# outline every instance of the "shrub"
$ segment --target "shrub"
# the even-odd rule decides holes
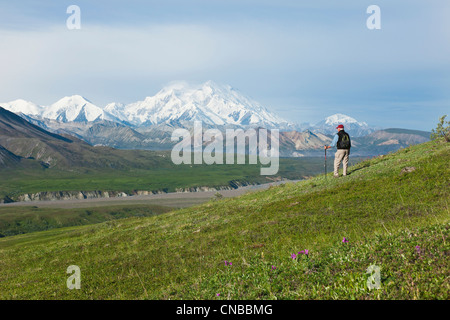
[[[445,116],[440,117],[439,122],[436,128],[432,130],[430,138],[434,140],[441,138],[445,138],[446,142],[450,142],[450,121],[445,121],[445,119],[447,115],[443,115]]]

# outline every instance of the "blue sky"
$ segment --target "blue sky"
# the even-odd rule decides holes
[[[167,1],[6,1],[0,0],[0,102],[22,98],[46,106],[67,95],[80,94],[101,107],[112,101],[128,103],[153,95],[169,82],[179,80],[201,82],[209,80],[231,85],[285,118],[298,123],[318,121],[333,113],[344,113],[375,126],[413,128],[428,130],[434,128],[440,115],[450,114],[450,1],[446,0],[385,0],[245,1],[185,0]],[[366,28],[367,7],[373,3],[381,8],[381,30],[370,30]],[[81,8],[81,30],[66,29],[67,7],[74,4]]]

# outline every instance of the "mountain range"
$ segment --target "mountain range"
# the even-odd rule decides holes
[[[4,108],[12,112],[30,117],[36,120],[54,120],[61,123],[79,123],[109,121],[123,124],[133,128],[161,126],[169,128],[191,126],[193,121],[201,121],[205,126],[224,127],[264,127],[269,129],[276,128],[283,131],[308,129],[312,131],[328,134],[334,132],[334,126],[341,123],[345,124],[353,135],[365,135],[375,130],[364,122],[360,122],[346,115],[340,114],[333,115],[314,125],[301,126],[283,119],[257,102],[239,92],[238,90],[228,85],[219,85],[210,80],[200,85],[191,85],[185,82],[177,82],[165,87],[153,96],[146,97],[144,100],[126,104],[114,102],[108,104],[104,107],[99,107],[86,98],[79,95],[67,96],[48,106],[42,106],[22,99],[0,104]]]
[[[40,106],[22,99],[0,104],[4,108],[12,112],[24,114],[39,119],[55,120],[62,123],[75,122],[81,123],[86,122],[112,121],[135,127],[141,127],[165,124],[171,126],[183,126],[194,121],[202,121],[205,125],[218,126],[259,126],[269,128],[289,129],[295,127],[295,125],[281,118],[258,103],[242,94],[231,86],[219,85],[210,80],[198,86],[193,86],[183,82],[174,83],[164,88],[155,95],[140,101],[128,104],[117,103],[113,102],[102,108],[95,105],[85,97],[77,95],[62,98],[50,106]]]
[[[137,168],[148,168],[154,166],[168,167],[167,161],[161,161],[161,155],[153,151],[143,150],[120,150],[109,147],[101,146],[95,147],[84,141],[73,136],[49,132],[29,122],[17,115],[0,107],[0,169],[14,167],[37,167],[44,168],[53,167],[64,168],[73,172],[90,168],[102,168],[119,169],[132,167]]]
[[[36,126],[56,134],[72,136],[93,145],[100,145],[123,149],[138,149],[161,150],[171,149],[175,143],[171,141],[171,132],[178,127],[192,129],[193,121],[201,121],[204,128],[217,128],[222,131],[228,128],[264,128],[280,130],[280,151],[282,156],[305,156],[316,155],[322,146],[330,143],[338,124],[344,124],[346,130],[352,136],[354,149],[362,154],[376,154],[413,144],[427,141],[427,133],[416,131],[404,131],[402,134],[384,131],[341,113],[334,114],[313,125],[298,125],[282,118],[229,85],[219,85],[210,80],[200,85],[192,85],[185,82],[176,82],[165,87],[153,96],[146,97],[144,100],[128,104],[118,103],[110,103],[103,107],[99,107],[86,98],[79,95],[65,97],[48,106],[42,106],[21,99],[0,104],[5,109],[15,113]]]

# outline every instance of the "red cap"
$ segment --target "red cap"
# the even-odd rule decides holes
[[[344,128],[345,127],[341,124],[337,126],[336,129],[342,128],[343,130]]]

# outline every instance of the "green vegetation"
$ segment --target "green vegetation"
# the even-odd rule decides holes
[[[35,206],[11,207],[0,207],[0,238],[7,236],[70,226],[77,226],[98,223],[110,220],[125,218],[135,216],[152,216],[157,214],[166,213],[174,208],[155,205],[143,205],[125,206],[112,206],[82,209],[80,208],[69,209],[53,208],[39,208]]]
[[[282,185],[239,197],[211,201],[199,206],[150,217],[133,217],[91,225],[58,229],[15,236],[0,239],[0,299],[7,299],[449,299],[450,286],[448,257],[450,253],[449,169],[450,145],[438,140],[402,149],[396,153],[362,162],[350,168],[350,176],[335,179],[321,176],[296,183]],[[367,277],[366,270],[371,264],[381,267],[381,289],[369,291],[366,286]],[[81,290],[68,290],[66,269],[70,264],[81,267]],[[308,249],[308,255],[301,254],[292,259],[290,255]],[[344,237],[348,239],[348,243],[341,242]],[[225,266],[225,260],[233,263]]]
[[[20,195],[27,193],[34,193],[48,191],[118,191],[130,193],[136,190],[174,192],[178,188],[202,187],[200,186],[214,187],[228,186],[234,182],[255,184],[272,182],[273,177],[260,176],[260,165],[173,165],[170,158],[166,158],[156,165],[149,165],[147,169],[131,168],[121,170],[115,169],[78,169],[72,172],[55,168],[34,170],[16,169],[12,170],[6,169],[0,171],[0,199],[6,196],[14,200]],[[276,176],[291,180],[297,180],[323,172],[323,158],[281,158],[280,163],[280,170]],[[353,163],[360,162],[362,158],[351,158]],[[329,171],[333,164],[329,160]]]
[[[450,285],[448,259],[450,247],[445,241],[450,235],[450,224],[439,224],[421,228],[398,232],[392,235],[379,235],[352,243],[344,243],[336,239],[332,246],[323,250],[304,253],[295,252],[295,256],[289,257],[275,261],[266,259],[257,253],[243,263],[228,265],[224,265],[213,275],[203,276],[199,282],[199,292],[190,297],[210,298],[219,293],[221,298],[246,299],[373,299],[448,299]],[[367,273],[367,268],[372,265],[382,266],[380,273],[380,288],[368,288],[367,283],[371,274]]]
[[[439,122],[436,128],[432,130],[431,136],[430,136],[432,140],[443,138],[448,142],[450,142],[450,121],[444,121],[447,116],[446,114],[439,119]]]

